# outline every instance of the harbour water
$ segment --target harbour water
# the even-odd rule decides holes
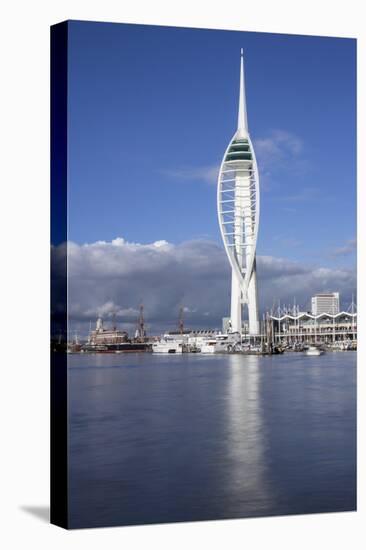
[[[89,527],[311,513],[355,510],[356,504],[356,353],[339,352],[309,358],[298,352],[274,356],[211,355],[188,354],[163,356],[152,354],[77,354],[69,356],[69,511],[71,528]]]

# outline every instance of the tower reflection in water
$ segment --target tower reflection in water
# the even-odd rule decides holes
[[[242,504],[246,511],[246,515],[257,515],[271,510],[275,507],[274,496],[267,470],[266,461],[267,444],[266,443],[260,395],[260,384],[263,373],[263,367],[258,356],[247,356],[233,355],[227,357],[229,370],[226,413],[227,421],[227,453],[229,465],[226,482],[227,490],[231,497],[227,504],[233,503],[233,510],[227,510],[234,514]]]

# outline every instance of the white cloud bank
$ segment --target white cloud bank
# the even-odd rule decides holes
[[[73,326],[87,326],[90,320],[94,321],[97,313],[108,319],[115,313],[120,325],[132,332],[135,326],[140,302],[144,303],[147,326],[153,334],[166,329],[174,329],[177,325],[179,307],[184,306],[187,327],[220,327],[222,317],[229,313],[230,271],[224,250],[214,242],[203,240],[188,241],[175,245],[163,240],[148,244],[130,243],[121,238],[116,238],[110,242],[100,241],[90,244],[79,245],[72,242],[68,243],[69,301],[69,314]],[[271,256],[263,256],[257,258],[258,283],[262,310],[270,307],[279,300],[283,303],[292,303],[294,296],[300,305],[308,307],[310,296],[319,291],[340,290],[343,301],[348,301],[357,286],[354,270],[314,267]],[[55,264],[63,259],[66,249],[66,244],[53,247],[52,259]]]

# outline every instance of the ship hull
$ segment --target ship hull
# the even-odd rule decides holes
[[[145,343],[125,342],[127,343],[111,344],[100,345],[92,346],[85,346],[84,349],[85,352],[94,353],[122,353],[145,352],[152,352],[151,344]]]

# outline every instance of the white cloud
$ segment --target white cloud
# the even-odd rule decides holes
[[[277,201],[294,202],[302,202],[309,201],[313,200],[317,198],[322,194],[319,188],[309,186],[303,187],[299,191],[292,194],[274,197]],[[286,207],[281,207],[285,210],[286,210]]]
[[[112,245],[117,246],[123,246],[125,242],[126,241],[122,238],[118,237],[116,238],[111,241]]]
[[[187,326],[198,327],[220,327],[222,317],[228,315],[230,292],[230,272],[228,262],[223,249],[215,243],[207,240],[188,241],[177,245],[163,241],[147,244],[131,243],[119,238],[109,242],[99,242],[81,245],[68,242],[69,290],[69,310],[72,326],[87,329],[90,320],[94,321],[98,313],[110,320],[114,312],[121,326],[132,332],[137,323],[139,303],[144,302],[147,327],[150,332],[157,333],[166,329],[172,330],[178,326],[179,307],[184,307],[184,315]],[[356,288],[356,277],[354,271],[347,269],[334,269],[304,264],[270,256],[259,256],[257,262],[259,296],[262,310],[270,308],[275,302],[292,303],[294,296],[302,307],[309,307],[309,301],[312,294],[323,291],[340,291],[342,299],[347,302]],[[53,248],[52,259],[55,265],[62,261],[66,249],[64,244]]]
[[[212,165],[208,165],[195,167],[183,167],[175,169],[168,169],[162,170],[162,174],[167,177],[175,180],[186,181],[195,181],[213,185],[217,184],[217,180],[220,166],[217,164]]]
[[[342,256],[346,256],[351,254],[355,252],[357,248],[357,242],[355,238],[347,241],[346,242],[343,246],[335,248],[330,254],[334,257]]]
[[[260,175],[261,188],[264,192],[270,189],[276,184],[276,179],[280,177],[284,172],[296,176],[303,175],[308,171],[309,165],[307,160],[304,156],[305,147],[302,139],[290,132],[279,129],[268,131],[268,134],[254,140],[254,146],[256,153]]]
[[[277,129],[270,131],[266,137],[256,139],[254,143],[255,150],[260,162],[265,166],[282,161],[290,156],[297,157],[302,153],[304,147],[303,142],[298,136],[286,131]]]

